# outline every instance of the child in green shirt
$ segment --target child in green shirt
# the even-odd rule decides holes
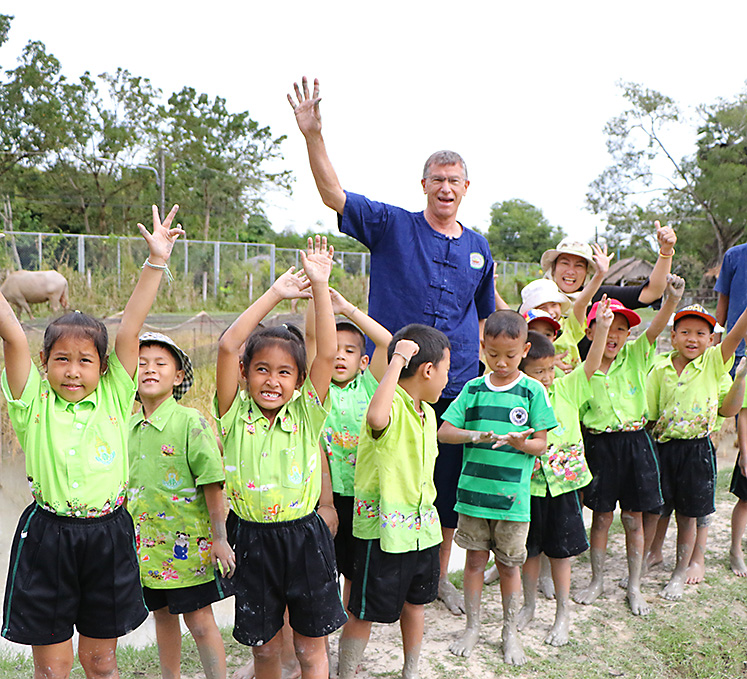
[[[448,380],[450,346],[448,338],[440,331],[424,325],[410,324],[396,333],[388,348],[389,365],[370,403],[360,437],[354,485],[355,492],[353,534],[357,538],[349,609],[350,617],[341,636],[339,679],[353,679],[366,647],[373,622],[391,623],[400,620],[404,653],[403,679],[415,679],[418,675],[418,664],[424,629],[424,605],[435,600],[438,594],[441,527],[434,503],[436,492],[433,476],[437,449],[435,412],[430,404],[437,402]]]
[[[0,327],[6,368],[2,376],[2,389],[8,402],[10,418],[26,456],[26,468],[34,501],[23,513],[14,538],[6,588],[2,635],[11,641],[31,645],[36,669],[48,676],[68,677],[73,664],[73,630],[79,631],[78,657],[87,676],[116,676],[116,639],[139,626],[148,615],[142,599],[132,520],[123,508],[128,480],[127,425],[136,390],[139,332],[154,300],[177,237],[185,231],[172,225],[178,205],[162,221],[153,205],[153,233],[137,224],[150,250],[134,290],[124,310],[112,354],[107,356],[108,333],[103,323],[81,312],[69,313],[53,321],[45,331],[41,360],[46,375],[43,380],[32,362],[26,335],[4,296],[0,293]]]
[[[521,631],[534,617],[537,585],[540,575],[540,554],[546,555],[550,560],[556,603],[555,622],[544,642],[554,646],[568,644],[570,619],[569,607],[571,566],[570,559],[588,549],[579,493],[592,479],[585,459],[579,412],[582,405],[591,397],[590,378],[600,366],[609,328],[614,316],[609,309],[609,302],[603,297],[602,311],[598,315],[599,329],[585,361],[569,374],[558,377],[553,369],[554,349],[550,340],[530,330],[528,339],[532,347],[520,367],[525,374],[538,380],[548,389],[550,402],[560,426],[548,431],[548,450],[536,461],[531,480],[531,520],[527,544],[528,557],[522,569],[524,604],[518,615],[517,628]]]
[[[322,475],[319,439],[328,412],[325,406],[336,353],[336,334],[328,284],[333,252],[323,237],[308,241],[308,253],[302,253],[303,272],[287,271],[231,325],[219,341],[215,409],[224,448],[227,492],[238,521],[236,532],[235,613],[234,638],[252,648],[257,676],[280,678],[283,617],[287,607],[303,678],[328,677],[325,637],[347,621],[339,596],[332,540],[328,527],[315,511],[320,496]],[[256,331],[258,323],[282,300],[313,296],[315,303],[315,324],[318,342],[316,356],[307,373],[305,349],[301,332],[293,326],[266,327]],[[246,395],[239,392],[239,377],[242,372],[247,383]],[[239,358],[239,349],[245,341],[243,356]]]
[[[640,323],[640,317],[616,300],[610,300],[610,307],[615,315],[607,339],[600,369],[591,378],[592,397],[584,406],[581,417],[586,430],[584,442],[587,461],[594,478],[584,491],[584,504],[594,512],[590,534],[592,577],[590,585],[574,597],[578,603],[591,604],[602,594],[608,532],[619,501],[625,531],[628,566],[627,598],[633,615],[646,615],[651,609],[639,590],[644,550],[642,513],[654,510],[662,504],[658,465],[653,445],[645,431],[646,417],[645,381],[654,359],[655,340],[664,329],[684,290],[684,280],[670,274],[667,285],[666,299],[644,333],[629,343],[630,327]],[[596,318],[599,302],[589,312],[587,334],[592,343],[597,330]]]
[[[211,604],[227,597],[226,582],[216,574],[216,566],[231,578],[236,559],[227,541],[222,487],[224,478],[223,463],[216,439],[205,418],[196,410],[177,404],[193,383],[193,369],[189,357],[168,336],[149,331],[140,337],[138,396],[143,408],[130,418],[129,450],[130,454],[130,482],[128,508],[134,519],[141,578],[146,606],[154,615],[162,676],[180,676],[181,644],[180,613],[195,640],[207,679],[226,679],[226,662],[223,641],[213,615]]]

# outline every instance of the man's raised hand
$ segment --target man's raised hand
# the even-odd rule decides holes
[[[322,100],[319,96],[319,83],[318,79],[314,79],[314,86],[312,95],[309,94],[308,80],[304,75],[300,89],[298,83],[294,83],[295,98],[290,94],[287,95],[288,100],[294,112],[298,126],[304,136],[321,132],[321,116],[318,103]]]

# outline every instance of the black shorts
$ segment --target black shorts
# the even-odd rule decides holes
[[[439,452],[435,462],[434,477],[434,484],[436,488],[437,494],[434,504],[438,512],[441,525],[445,528],[456,529],[458,521],[458,515],[455,510],[457,486],[462,469],[463,459],[463,444],[447,444],[439,442],[438,447]],[[441,397],[433,406],[437,419],[437,429],[443,421],[441,418],[447,407],[455,400]]]
[[[192,586],[173,588],[157,588],[143,587],[144,600],[149,611],[156,611],[168,606],[169,612],[174,615],[189,613],[202,609],[233,594],[232,579],[222,578],[216,574],[216,578],[206,583]]]
[[[399,619],[405,602],[421,606],[437,599],[440,570],[439,557],[439,544],[424,550],[399,553],[388,553],[381,550],[379,540],[364,540],[356,539],[355,568],[348,608],[358,619],[381,623],[393,623]]]
[[[347,618],[340,598],[332,537],[325,522],[313,511],[305,517],[292,521],[268,523],[256,523],[239,519],[236,534],[236,571],[233,577],[236,590],[234,638],[242,644],[256,646],[270,641],[283,627],[284,612],[287,606],[291,627],[299,634],[310,637],[326,636],[343,625]]]
[[[603,513],[614,511],[618,502],[622,510],[637,512],[652,512],[663,504],[661,493],[658,462],[653,443],[645,430],[637,431],[605,433],[596,435],[584,434],[585,455],[594,479],[583,490],[584,505],[594,511]]]
[[[682,516],[703,517],[715,512],[714,500],[717,470],[715,452],[709,436],[697,439],[676,439],[657,444],[657,452],[659,460],[664,511],[673,509]]]
[[[337,532],[334,538],[334,546],[338,572],[348,580],[353,580],[354,548],[355,539],[352,532],[354,496],[343,496],[337,493],[333,493],[333,499],[339,522]]]
[[[542,553],[551,558],[566,558],[580,554],[587,550],[589,545],[583,520],[581,504],[576,490],[556,496],[531,497],[531,519],[527,541],[527,558],[536,557]]]
[[[72,638],[74,626],[83,636],[100,639],[113,639],[124,635],[138,627],[147,617],[148,613],[143,598],[134,539],[133,520],[126,510],[120,508],[105,516],[94,518],[75,518],[56,515],[33,503],[24,510],[18,523],[11,550],[5,596],[2,636],[14,642],[29,645],[48,645],[62,642]]]
[[[739,454],[738,454],[732,475],[730,485],[730,492],[736,496],[740,500],[747,501],[747,478],[742,475],[739,466]]]

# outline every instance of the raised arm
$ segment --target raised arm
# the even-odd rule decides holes
[[[264,317],[283,299],[310,298],[312,294],[308,291],[309,283],[302,272],[294,272],[295,267],[291,267],[274,282],[270,289],[266,292],[239,316],[219,340],[216,377],[216,384],[219,416],[222,417],[228,410],[236,395],[240,374],[240,364],[239,351],[242,345]]]
[[[374,342],[375,348],[369,367],[371,374],[380,382],[387,368],[387,350],[393,335],[383,326],[350,302],[337,290],[330,288],[331,299],[334,313],[342,315],[359,327],[362,332]]]
[[[14,400],[20,398],[26,385],[32,365],[30,351],[26,336],[21,325],[4,295],[0,292],[0,336],[3,341],[3,349],[7,381]]]
[[[149,252],[138,281],[124,310],[115,342],[115,352],[120,362],[130,376],[134,377],[138,366],[139,338],[142,327],[155,299],[161,279],[168,263],[176,239],[185,233],[181,226],[170,227],[180,206],[174,205],[162,223],[156,205],[152,206],[153,232],[149,233],[145,226],[138,222],[138,228],[148,244]]]
[[[342,215],[347,198],[328,156],[322,134],[321,116],[319,108],[319,81],[315,78],[313,93],[310,97],[307,78],[303,76],[301,88],[294,82],[295,100],[291,94],[287,95],[288,100],[295,113],[297,124],[306,141],[311,170],[323,203]]]
[[[308,238],[308,253],[301,252],[304,272],[310,283],[314,304],[314,323],[316,334],[316,354],[309,370],[309,376],[320,400],[324,402],[328,393],[337,349],[336,329],[328,285],[333,259],[333,247],[327,247],[327,238],[317,235],[315,239]]]
[[[747,334],[747,309],[745,309],[734,324],[723,338],[720,345],[722,353],[723,360],[726,361],[734,354],[740,342]]]
[[[674,247],[677,240],[676,234],[670,225],[662,228],[659,221],[655,221],[659,251],[659,255],[649,279],[648,284],[644,287],[639,296],[639,301],[643,304],[648,305],[657,300],[662,296],[666,288],[668,276],[671,272],[672,259],[675,251]]]
[[[614,314],[610,309],[610,302],[606,295],[601,298],[596,315],[597,328],[586,359],[583,364],[587,380],[590,380],[594,373],[600,368],[603,356],[609,330],[614,319]]]
[[[664,300],[659,310],[647,328],[646,333],[649,343],[653,344],[656,339],[666,326],[672,314],[675,310],[684,293],[685,283],[684,279],[670,273],[667,278],[667,285],[664,291]]]
[[[732,417],[740,413],[744,400],[745,390],[745,377],[747,374],[747,359],[742,357],[735,372],[734,380],[730,388],[724,397],[718,411],[719,416],[724,417]]]
[[[415,341],[403,339],[397,342],[391,361],[372,398],[366,415],[367,423],[371,428],[375,439],[388,426],[395,392],[401,372],[413,356],[418,353],[419,347]]]
[[[578,294],[573,306],[573,313],[581,326],[585,328],[586,310],[591,303],[591,301],[601,286],[609,270],[610,263],[614,256],[614,253],[608,255],[607,250],[607,244],[602,248],[596,243],[592,244],[593,252],[593,258],[596,268],[595,274],[589,282]]]

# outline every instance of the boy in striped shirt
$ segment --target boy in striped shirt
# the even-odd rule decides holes
[[[519,371],[519,365],[531,346],[527,341],[527,323],[521,315],[511,310],[498,310],[486,320],[482,348],[491,373],[469,381],[445,413],[438,433],[440,442],[464,445],[464,462],[458,485],[456,510],[459,514],[456,543],[467,550],[464,578],[465,605],[467,616],[466,631],[449,649],[456,655],[469,656],[480,635],[480,603],[484,571],[491,550],[494,554],[500,577],[504,619],[502,633],[504,662],[519,666],[527,661],[517,635],[516,618],[520,606],[521,584],[520,568],[526,557],[526,541],[530,518],[530,481],[535,459],[546,451],[548,430],[558,426],[543,384]]]

